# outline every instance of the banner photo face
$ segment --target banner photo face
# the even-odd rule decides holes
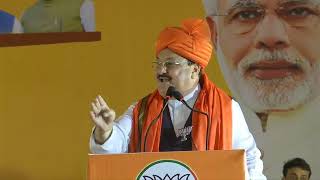
[[[93,0],[34,0],[30,3],[28,3],[28,6],[23,6],[27,3],[21,3],[22,7],[17,8],[22,10],[19,14],[15,14],[5,9],[0,9],[0,34],[15,33],[40,33],[63,32],[91,32],[95,31],[95,11],[94,4]],[[7,3],[11,3],[8,0]]]
[[[249,127],[254,136],[258,146],[262,153],[265,169],[265,173],[269,179],[278,179],[282,177],[282,169],[285,162],[296,157],[300,157],[306,160],[310,165],[312,170],[312,178],[320,179],[319,169],[320,165],[316,154],[320,151],[320,145],[318,141],[320,123],[317,117],[320,107],[320,14],[320,0],[241,0],[211,1],[207,0],[204,4],[208,16],[216,28],[217,35],[216,42],[218,60],[225,79],[233,95],[242,106]],[[214,2],[219,2],[219,6],[216,6]]]

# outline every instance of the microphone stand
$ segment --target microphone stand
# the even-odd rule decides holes
[[[185,100],[183,99],[183,95],[173,87],[172,88],[170,87],[172,89],[170,89],[172,93],[172,96],[178,100],[179,101],[183,103],[186,107],[192,111],[194,111],[204,115],[207,117],[207,121],[206,136],[206,150],[210,150],[208,149],[209,145],[209,139],[208,137],[210,133],[209,130],[209,128],[211,124],[210,119],[208,113],[203,112],[193,108],[189,106]]]
[[[170,98],[170,96],[167,96],[164,100],[165,103],[162,109],[161,110],[161,111],[155,119],[153,119],[147,129],[146,134],[144,139],[144,143],[143,152],[147,152],[145,151],[146,149],[146,143],[147,139],[150,129],[157,121],[160,117],[167,106],[169,101],[168,101]]]
[[[211,124],[210,122],[209,115],[206,113],[198,110],[189,106],[185,100],[181,99],[182,100],[178,100],[180,101],[189,109],[192,111],[194,111],[201,114],[205,115],[207,117],[207,121],[206,134],[206,150],[210,150],[208,149],[209,141],[208,137],[210,132],[209,133],[209,128]]]

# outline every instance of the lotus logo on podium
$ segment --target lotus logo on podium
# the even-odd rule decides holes
[[[179,161],[175,160],[160,160],[154,162],[150,164],[141,171],[138,175],[136,179],[139,180],[198,180],[197,176],[196,175],[190,167],[189,167],[185,164]]]

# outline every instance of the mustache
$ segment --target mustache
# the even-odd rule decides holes
[[[271,64],[272,66],[272,63],[277,63],[282,62],[287,63],[295,67],[304,71],[306,71],[309,65],[309,61],[297,53],[280,50],[269,51],[267,50],[258,50],[251,53],[242,59],[238,65],[240,72],[242,72],[246,71],[252,67],[262,62],[266,62]]]
[[[157,77],[158,80],[162,82],[165,80],[169,80],[168,81],[172,80],[172,77],[167,74],[158,74]]]

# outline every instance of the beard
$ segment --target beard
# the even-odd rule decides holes
[[[237,65],[228,65],[226,57],[225,57],[219,44],[218,45],[217,53],[220,66],[231,91],[238,100],[256,112],[288,111],[293,110],[304,104],[317,96],[320,90],[319,85],[320,66],[317,60],[313,65],[312,63],[298,53],[293,51],[275,51],[257,50],[253,51],[242,59]],[[302,77],[296,77],[299,75],[293,74],[281,78],[267,79],[260,79],[253,75],[247,74],[248,70],[253,64],[261,62],[262,60],[267,61],[285,61],[295,65],[302,73]]]

